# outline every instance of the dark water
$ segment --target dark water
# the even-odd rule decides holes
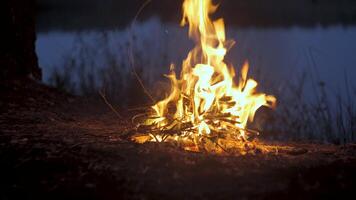
[[[345,76],[347,76],[352,85],[356,85],[356,80],[352,77],[356,76],[356,27],[350,27],[334,26],[327,28],[316,27],[312,28],[301,28],[297,27],[287,28],[239,28],[231,27],[227,24],[227,37],[233,39],[238,42],[230,51],[226,60],[237,68],[246,60],[250,61],[252,75],[261,81],[271,82],[282,89],[286,81],[293,79],[305,71],[311,80],[322,81],[332,90],[338,91],[345,83]],[[128,61],[127,48],[130,32],[129,27],[119,30],[70,32],[52,31],[44,33],[38,33],[36,46],[40,64],[44,73],[44,81],[48,83],[54,68],[61,70],[61,64],[69,53],[75,59],[85,59],[94,60],[90,67],[100,69],[106,67],[107,56],[104,52],[110,52],[110,56],[117,62],[121,63],[121,70],[127,71]],[[157,18],[153,17],[135,26],[133,32],[135,40],[133,50],[135,54],[135,59],[139,59],[142,66],[136,66],[142,69],[142,75],[146,82],[151,85],[164,73],[168,72],[168,67],[171,62],[179,65],[193,44],[188,38],[186,28],[182,28],[175,24],[163,23]],[[74,51],[80,46],[90,52],[85,55],[80,55]],[[117,78],[125,79],[125,75]]]

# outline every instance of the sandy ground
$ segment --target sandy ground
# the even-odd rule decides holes
[[[356,145],[337,146],[306,143],[285,143],[279,142],[267,143],[280,151],[262,154],[239,156],[187,152],[168,144],[147,144],[141,145],[130,142],[125,134],[133,125],[118,119],[104,104],[94,103],[84,99],[68,95],[34,82],[17,81],[13,82],[1,83],[0,122],[0,199],[153,199],[310,199],[345,198],[356,194]],[[131,113],[126,113],[128,119]]]

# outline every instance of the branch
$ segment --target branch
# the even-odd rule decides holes
[[[133,36],[132,38],[133,32],[133,28],[136,21],[138,17],[143,10],[151,1],[152,0],[148,0],[144,2],[144,3],[140,8],[136,14],[131,24],[130,30],[130,34],[131,36],[129,40],[128,56],[129,56],[130,65],[134,74],[136,78],[143,90],[153,103],[157,102],[155,100],[145,87],[135,68],[134,58],[133,53]]]
[[[102,98],[107,106],[121,119],[123,119],[123,118],[114,107],[110,104],[106,98],[105,94],[101,91],[99,91],[99,93]]]

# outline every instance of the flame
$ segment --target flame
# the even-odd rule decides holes
[[[212,21],[209,16],[215,12],[218,6],[212,4],[212,0],[185,0],[183,4],[183,18],[181,22],[182,27],[189,24],[189,37],[194,40],[196,44],[195,48],[191,50],[186,58],[183,62],[179,79],[175,72],[175,66],[172,64],[170,68],[169,78],[171,87],[169,95],[164,99],[160,101],[152,107],[153,113],[146,119],[145,124],[151,126],[161,131],[178,129],[182,132],[173,136],[168,136],[172,140],[187,140],[187,138],[197,138],[215,133],[218,134],[223,132],[231,134],[234,138],[247,139],[246,126],[248,122],[253,120],[256,110],[262,106],[273,107],[277,99],[273,96],[255,92],[258,84],[255,80],[248,78],[248,61],[243,66],[237,84],[234,83],[235,78],[235,74],[233,66],[229,66],[224,62],[224,58],[228,50],[234,45],[234,41],[227,41],[225,35],[225,27],[223,19]],[[151,141],[164,141],[164,136],[158,133],[152,136]],[[189,129],[184,129],[185,124],[189,126]]]

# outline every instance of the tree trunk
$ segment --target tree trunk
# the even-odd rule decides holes
[[[36,4],[35,0],[5,0],[0,3],[0,18],[2,27],[0,41],[0,76],[1,80],[17,79],[19,78],[30,77],[39,80],[41,79],[41,71],[38,65],[37,56],[35,52],[35,42],[36,38],[35,29],[35,24]]]

